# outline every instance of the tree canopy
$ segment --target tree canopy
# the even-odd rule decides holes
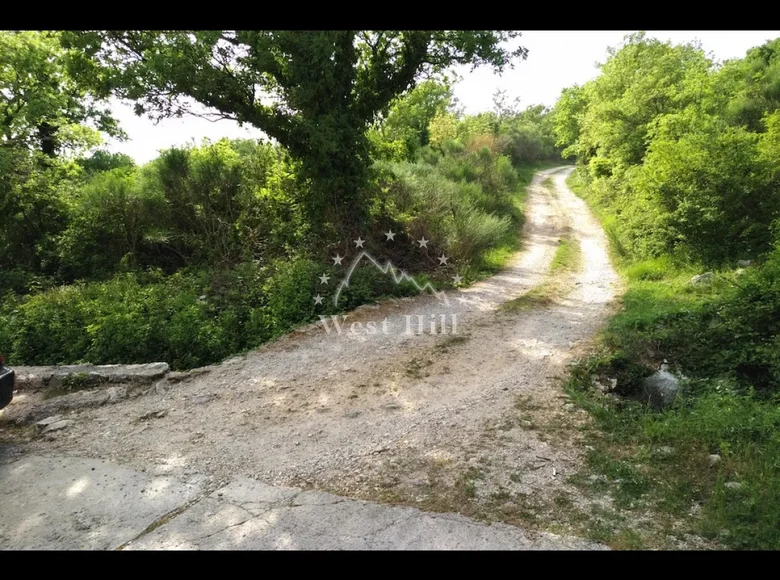
[[[190,99],[207,107],[217,116],[256,126],[285,147],[301,164],[301,176],[310,183],[310,194],[304,202],[310,214],[334,223],[360,222],[366,211],[361,195],[369,168],[369,142],[365,132],[378,113],[386,110],[396,96],[414,87],[420,78],[440,73],[453,64],[489,65],[500,71],[528,53],[525,48],[507,49],[503,43],[520,35],[516,32],[473,31],[107,31],[67,33],[66,46],[79,48],[70,61],[72,72],[105,95],[112,94],[135,101],[136,112],[159,118],[191,112]]]
[[[20,32],[0,31],[0,143],[5,148],[16,147],[35,148],[52,157],[63,146],[70,146],[90,140],[90,129],[84,125],[90,122],[92,131],[99,130],[115,135],[119,134],[119,130],[107,107],[81,84],[68,74],[64,66],[66,51],[60,46],[59,33],[27,31]]]

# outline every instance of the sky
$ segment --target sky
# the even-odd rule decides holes
[[[526,31],[512,45],[520,44],[528,49],[528,58],[500,76],[485,67],[470,71],[467,66],[455,69],[461,79],[452,90],[467,114],[472,114],[492,109],[492,96],[497,89],[504,89],[511,100],[519,96],[521,108],[536,104],[553,105],[563,89],[574,84],[582,84],[598,75],[597,63],[606,60],[608,46],[619,46],[625,35],[634,31]],[[213,122],[197,117],[164,120],[156,125],[145,117],[136,117],[129,105],[114,100],[112,110],[129,137],[126,142],[109,141],[107,145],[110,150],[128,154],[139,163],[145,163],[157,156],[159,150],[192,142],[199,144],[203,138],[217,140],[223,137],[234,138],[259,138],[264,135],[259,130],[249,127],[240,128],[234,121],[224,120]],[[710,57],[718,61],[743,57],[748,49],[780,36],[780,31],[647,31],[647,36],[676,44],[698,40]]]

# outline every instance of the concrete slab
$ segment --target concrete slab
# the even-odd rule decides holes
[[[59,387],[67,377],[82,376],[87,385],[93,386],[105,383],[139,382],[144,383],[159,379],[169,374],[169,365],[163,361],[154,363],[132,364],[94,365],[90,364],[51,366],[18,366],[14,367],[16,374],[16,388],[20,390]]]
[[[168,477],[154,477],[98,460],[57,457],[24,456],[18,460],[0,466],[0,489],[3,497],[0,512],[0,549],[114,549],[136,537],[154,522],[198,496],[201,487],[196,483],[183,483]]]
[[[101,461],[66,457],[24,456],[0,466],[0,488],[3,492],[3,508],[0,512],[0,549],[80,549],[185,550],[467,550],[607,549],[593,542],[543,533],[532,533],[504,524],[487,525],[458,515],[427,513],[411,507],[393,506],[344,498],[323,492],[271,486],[242,476],[208,495],[203,491],[200,476],[187,483],[170,477],[156,477]]]
[[[607,549],[593,542],[543,533],[529,534],[518,528],[502,524],[487,525],[458,515],[426,513],[414,508],[379,504],[343,498],[322,492],[273,487],[247,478],[240,478],[198,502],[160,527],[129,544],[125,549],[256,550],[501,550]]]

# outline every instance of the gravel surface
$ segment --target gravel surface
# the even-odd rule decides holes
[[[582,351],[607,318],[620,283],[608,259],[605,235],[586,207],[564,184],[570,167],[538,172],[529,188],[523,248],[504,271],[467,289],[448,291],[446,303],[431,293],[350,312],[340,335],[317,322],[247,354],[207,368],[209,372],[174,383],[163,380],[144,393],[121,397],[110,404],[65,412],[72,425],[28,444],[29,451],[106,459],[157,475],[205,474],[212,490],[238,476],[253,477],[269,484],[320,489],[366,499],[382,498],[390,490],[395,502],[424,502],[436,486],[454,486],[469,469],[481,471],[474,492],[478,498],[505,488],[512,493],[545,497],[561,488],[573,493],[564,478],[578,469],[582,455],[575,427],[553,436],[545,435],[544,424],[558,421],[574,427],[587,418],[565,406],[560,380],[568,362]],[[498,306],[543,282],[562,233],[568,227],[582,247],[582,267],[568,277],[565,294],[550,304],[515,313],[498,310]],[[375,321],[378,333],[346,332],[351,323]],[[425,334],[405,333],[407,319],[416,325],[419,315],[426,323]],[[447,333],[430,333],[431,315],[438,324],[444,314]],[[557,194],[540,185],[547,176],[554,180]],[[456,333],[452,333],[452,316],[457,318]],[[389,333],[380,331],[386,318]],[[435,473],[448,474],[439,481]]]

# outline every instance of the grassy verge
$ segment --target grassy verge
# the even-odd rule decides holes
[[[540,306],[547,306],[553,303],[569,289],[569,274],[577,269],[581,261],[581,250],[579,241],[571,235],[571,228],[567,226],[562,233],[548,273],[543,282],[517,298],[505,302],[501,307],[504,311],[517,312]],[[553,192],[554,185],[551,179],[547,178],[542,182],[542,186]]]
[[[504,269],[513,255],[522,248],[521,227],[517,227],[510,232],[494,247],[484,253],[478,263],[471,266],[462,273],[464,283],[469,284],[493,275]],[[528,193],[527,189],[531,182],[535,173],[541,170],[562,165],[562,162],[541,162],[537,164],[516,168],[519,178],[518,186],[513,200],[518,215],[525,216],[525,204]],[[522,226],[522,220],[519,225]]]
[[[669,257],[634,262],[622,251],[620,241],[610,234],[608,224],[616,218],[605,207],[593,207],[611,238],[614,262],[628,284],[621,308],[603,332],[597,352],[573,367],[565,388],[574,402],[591,413],[597,426],[589,433],[587,469],[573,480],[591,494],[610,494],[614,508],[607,519],[609,526],[593,524],[604,519],[603,514],[591,514],[591,536],[616,547],[674,547],[688,544],[692,534],[713,545],[741,549],[779,549],[780,545],[780,410],[771,377],[774,361],[764,350],[778,341],[766,325],[777,316],[769,309],[777,293],[776,277],[755,266],[746,272],[714,271],[711,284],[691,285],[691,276],[702,272],[693,266],[674,263]],[[683,381],[681,395],[670,409],[654,410],[635,398],[643,378],[653,372],[665,358],[688,378]],[[617,380],[616,394],[604,395],[593,383],[606,383]],[[569,186],[587,200],[587,193],[573,176]],[[762,389],[752,389],[768,372],[770,377]]]

